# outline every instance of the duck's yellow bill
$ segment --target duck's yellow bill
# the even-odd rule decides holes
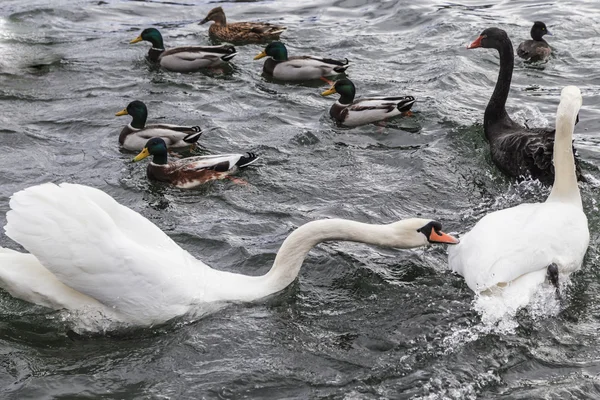
[[[141,35],[139,36],[134,39],[130,41],[130,45],[131,44],[137,43],[143,40],[141,36]]]
[[[138,155],[134,157],[133,162],[136,162],[141,160],[149,156],[150,155],[149,151],[147,147],[145,147]]]
[[[115,116],[119,116],[128,115],[128,112],[126,108],[116,113]]]
[[[331,87],[331,88],[321,93],[322,96],[326,96],[337,93],[335,87]]]
[[[262,51],[262,52],[254,57],[254,60],[256,60],[266,57],[267,55],[265,51]]]

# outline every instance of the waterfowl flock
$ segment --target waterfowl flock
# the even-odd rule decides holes
[[[313,220],[292,232],[284,241],[269,272],[259,277],[215,270],[191,255],[151,222],[98,189],[83,185],[46,183],[24,189],[11,196],[5,229],[7,236],[25,248],[28,253],[0,248],[0,286],[13,296],[35,304],[56,309],[96,311],[110,319],[132,325],[149,326],[165,322],[216,302],[253,301],[283,290],[296,279],[307,253],[320,242],[335,240],[359,242],[385,247],[406,249],[436,244],[449,245],[449,268],[463,276],[470,289],[481,295],[523,294],[523,307],[542,285],[553,285],[558,294],[567,277],[581,266],[590,239],[577,181],[583,178],[571,140],[583,99],[579,88],[567,85],[562,91],[554,129],[529,129],[514,122],[505,110],[514,68],[514,49],[505,30],[488,27],[467,48],[495,48],[500,54],[500,70],[494,91],[483,114],[483,126],[493,162],[505,174],[516,179],[533,178],[553,188],[545,203],[525,204],[485,215],[461,240],[442,231],[442,223],[433,219],[409,218],[381,226],[340,219]],[[328,112],[338,126],[355,127],[410,116],[416,97],[392,93],[356,99],[356,86],[346,75],[350,61],[311,55],[290,56],[280,37],[287,27],[263,22],[227,22],[223,8],[217,7],[210,10],[200,24],[211,22],[208,32],[212,40],[222,43],[212,46],[188,46],[166,49],[160,31],[148,27],[129,43],[151,42],[146,59],[158,68],[181,73],[191,73],[228,64],[239,54],[235,47],[249,43],[265,43],[264,50],[253,59],[264,59],[263,74],[280,82],[325,81],[331,86],[320,94],[339,96]],[[137,99],[115,115],[132,117],[117,137],[121,148],[133,152],[135,162],[151,157],[147,170],[148,179],[187,190],[217,179],[222,179],[256,163],[260,156],[252,152],[169,158],[169,152],[193,149],[202,137],[201,127],[147,123],[148,108]],[[530,39],[519,46],[516,54],[530,62],[547,62],[552,50],[542,37],[549,33],[544,23],[534,22]]]

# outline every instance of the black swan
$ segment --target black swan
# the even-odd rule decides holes
[[[510,118],[506,111],[505,106],[511,83],[514,60],[513,46],[508,36],[504,30],[497,28],[488,28],[467,48],[471,49],[480,47],[497,49],[500,56],[500,67],[499,74],[494,91],[486,108],[484,116],[484,130],[486,138],[490,144],[491,158],[498,168],[507,175],[517,178],[533,177],[548,185],[552,185],[554,180],[553,151],[555,129],[530,129],[519,125]],[[578,160],[576,158],[576,172],[578,180],[583,180]]]
[[[531,34],[532,40],[528,40],[520,44],[517,50],[517,55],[522,58],[532,62],[542,61],[548,58],[551,53],[551,49],[549,45],[542,37],[547,34],[552,35],[547,29],[545,24],[540,21],[536,21],[531,29]]]

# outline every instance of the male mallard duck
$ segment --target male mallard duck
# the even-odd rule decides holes
[[[176,72],[193,72],[203,68],[218,66],[230,60],[237,54],[235,49],[232,45],[210,46],[192,46],[178,47],[167,50],[164,47],[162,36],[158,30],[154,28],[148,28],[143,30],[141,34],[130,42],[131,44],[143,41],[148,41],[152,43],[152,47],[148,53],[148,59],[153,62],[157,63],[162,67],[168,70]]]
[[[388,97],[379,97],[365,98],[354,101],[355,93],[355,86],[349,79],[342,79],[335,82],[332,87],[322,93],[323,97],[336,93],[340,93],[340,99],[330,107],[330,116],[336,120],[338,125],[352,127],[385,120],[400,115],[408,113],[415,101],[414,97],[410,96]]]
[[[211,10],[206,17],[198,24],[203,24],[209,21],[214,21],[209,30],[209,35],[221,41],[234,42],[263,42],[267,40],[274,40],[278,39],[280,35],[287,27],[268,23],[256,22],[239,22],[227,24],[225,14],[221,7],[216,7]]]
[[[199,126],[182,126],[167,124],[161,124],[145,125],[147,118],[147,107],[143,102],[136,100],[128,104],[127,108],[120,111],[115,114],[116,116],[131,115],[132,119],[131,123],[124,127],[119,136],[119,142],[125,149],[133,151],[139,151],[143,149],[148,140],[154,137],[159,137],[163,139],[169,148],[180,148],[190,146],[197,142],[202,134],[201,130]]]
[[[269,56],[270,58],[265,61],[263,68],[263,72],[279,80],[294,81],[321,79],[343,73],[349,66],[348,58],[343,61],[312,56],[304,56],[288,57],[287,50],[284,44],[280,42],[272,42],[266,47],[264,51],[254,57],[254,61]]]
[[[147,175],[149,179],[168,183],[180,188],[188,189],[195,187],[212,180],[222,179],[242,168],[254,163],[259,157],[252,153],[247,153],[247,155],[237,154],[227,154],[204,156],[191,157],[175,161],[169,163],[167,157],[167,147],[165,141],[161,138],[152,138],[146,144],[144,148],[132,161],[139,161],[151,155],[154,157],[147,168]]]
[[[545,35],[552,35],[547,29],[546,25],[540,21],[536,21],[532,27],[530,32],[532,39],[523,42],[518,46],[517,55],[522,58],[532,62],[542,61],[548,58],[551,53],[551,48],[547,42],[542,37]]]

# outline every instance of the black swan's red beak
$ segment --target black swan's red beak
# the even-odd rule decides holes
[[[481,42],[484,37],[485,36],[480,36],[470,44],[467,48],[468,49],[470,49],[482,47],[482,46]]]

